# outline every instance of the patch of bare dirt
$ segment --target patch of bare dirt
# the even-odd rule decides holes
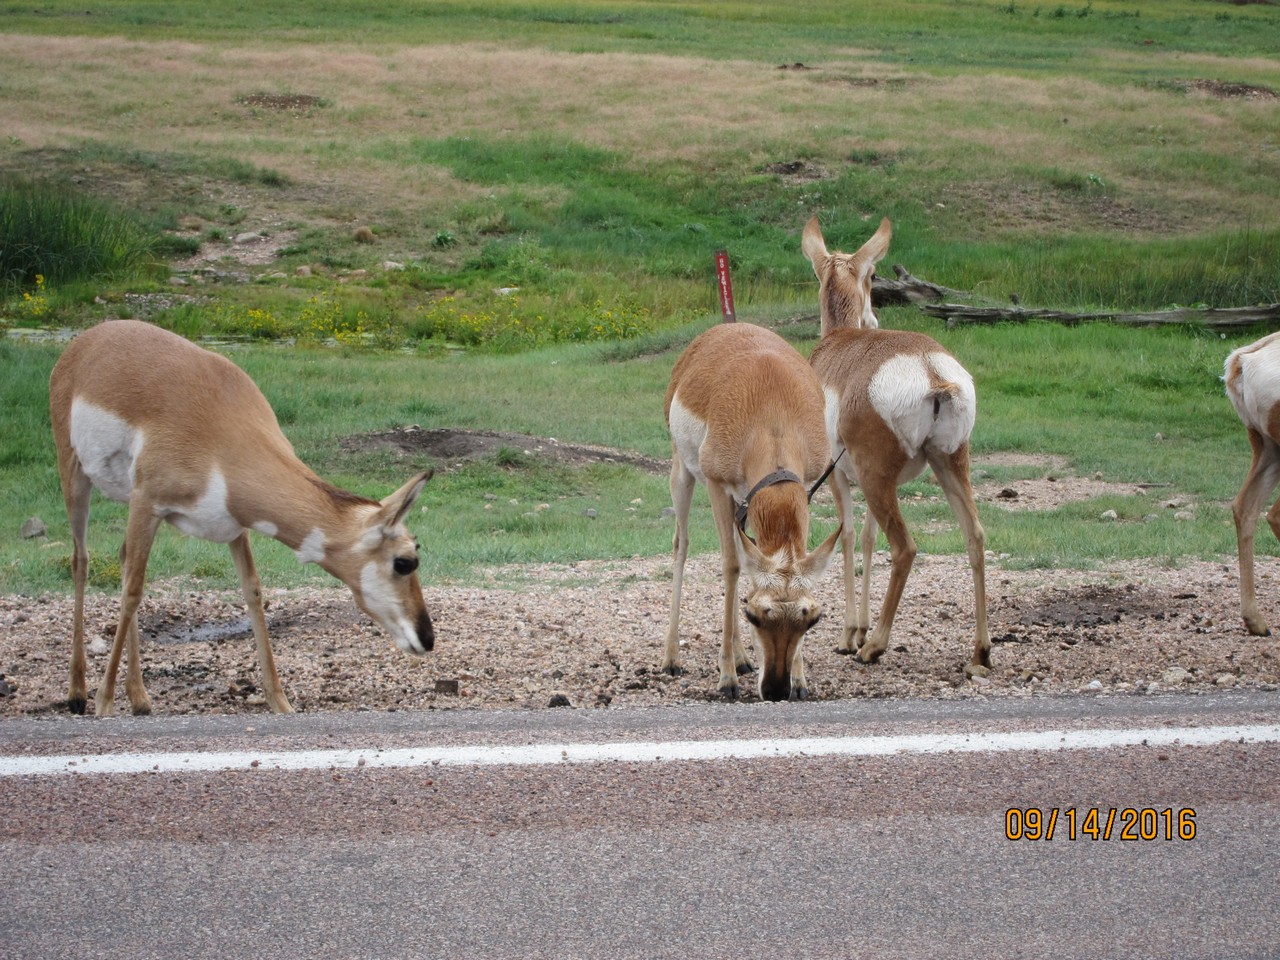
[[[1241,99],[1249,101],[1274,101],[1280,98],[1280,94],[1268,87],[1232,82],[1227,82],[1209,79],[1194,79],[1180,82],[1185,90],[1202,93],[1216,99]]]
[[[284,112],[299,113],[308,113],[326,105],[326,101],[318,96],[302,94],[275,94],[257,93],[239,97],[236,102],[252,107]]]

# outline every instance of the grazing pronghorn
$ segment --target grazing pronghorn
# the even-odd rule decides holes
[[[875,662],[887,648],[893,621],[916,554],[916,545],[901,516],[896,488],[930,466],[964,532],[974,582],[976,621],[974,652],[966,673],[985,673],[991,664],[985,600],[984,533],[978,517],[969,478],[969,437],[975,421],[976,400],[972,377],[939,343],[919,333],[880,330],[870,301],[875,265],[887,252],[892,229],[887,218],[862,248],[852,255],[828,252],[816,216],[804,228],[802,248],[820,282],[821,340],[809,359],[826,392],[826,420],[833,458],[838,458],[831,485],[842,517],[846,606],[843,635],[837,652],[855,654],[863,662]],[[871,563],[878,525],[890,543],[892,573],[877,626],[869,635]],[[868,507],[862,533],[862,593],[859,605],[853,558],[855,529],[852,517],[852,484],[861,487]]]
[[[95,703],[97,716],[112,713],[116,676],[126,640],[129,654],[126,689],[133,714],[149,714],[151,705],[142,680],[137,619],[149,553],[161,521],[168,521],[185,534],[229,545],[253,626],[266,701],[274,712],[292,711],[275,669],[248,532],[251,528],[292,547],[301,562],[315,562],[349,586],[358,605],[388,631],[400,649],[420,655],[434,646],[433,626],[416,576],[417,544],[401,522],[431,475],[421,473],[380,503],[339,489],[320,479],[296,457],[269,404],[252,380],[230,361],[146,322],[107,321],[75,337],[55,365],[50,380],[50,408],[61,482],[73,539],[74,618],[69,707],[75,713],[84,713],[86,694],[83,612],[88,560],[86,537],[92,487],[130,506],[121,554],[122,599],[113,647]]]
[[[746,574],[745,616],[751,626],[760,657],[759,692],[764,700],[803,699],[808,695],[801,651],[803,637],[820,617],[820,606],[812,596],[812,583],[825,572],[839,536],[838,529],[811,555],[807,551],[809,520],[807,484],[820,476],[828,461],[828,445],[823,420],[823,396],[815,375],[797,351],[775,333],[744,322],[717,325],[696,338],[677,361],[664,402],[673,450],[670,486],[676,518],[672,604],[662,667],[668,674],[680,673],[678,630],[683,574],[689,546],[688,515],[697,480],[707,487],[720,542],[725,590],[719,688],[729,699],[738,697],[738,674],[751,670],[739,635],[736,598],[740,571]],[[745,533],[748,526],[756,532],[756,543]]]
[[[1252,462],[1244,483],[1232,505],[1237,534],[1242,617],[1249,633],[1258,636],[1269,636],[1270,629],[1256,602],[1254,574],[1254,538],[1260,509],[1280,481],[1280,334],[1272,334],[1229,354],[1226,362],[1224,378],[1227,394],[1246,428],[1252,449]],[[1280,504],[1279,500],[1266,515],[1273,534],[1280,537]]]

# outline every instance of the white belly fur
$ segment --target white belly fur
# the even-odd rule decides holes
[[[229,512],[227,501],[227,487],[225,479],[221,472],[215,469],[211,473],[207,487],[199,499],[193,504],[182,506],[156,506],[156,513],[168,521],[185,534],[218,543],[228,543],[240,536],[246,530]]]

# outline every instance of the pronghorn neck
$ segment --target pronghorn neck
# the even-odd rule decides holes
[[[271,482],[254,485],[246,489],[242,501],[232,507],[251,529],[280,541],[294,551],[301,563],[316,563],[331,572],[325,558],[336,551],[349,549],[381,506],[378,502],[341,489],[321,479],[299,461],[294,461],[288,468],[270,471]]]
[[[767,556],[783,555],[783,565],[789,567],[806,556],[809,515],[807,494],[802,482],[786,481],[772,484],[761,489],[751,499],[747,514],[747,524],[755,534],[757,546]]]
[[[849,281],[839,282],[840,278],[834,276],[821,284],[820,294],[821,302],[821,337],[825,338],[835,331],[869,329],[863,322],[863,295]]]

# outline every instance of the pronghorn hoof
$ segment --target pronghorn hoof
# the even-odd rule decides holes
[[[736,666],[736,672],[741,675],[753,672],[755,668],[748,662],[744,662]]]
[[[808,689],[804,687],[792,689],[789,700],[793,702],[808,700],[809,696],[809,692]]]
[[[835,654],[846,656],[857,654],[854,649],[839,646],[834,649]]]
[[[739,687],[736,685],[732,686],[719,687],[719,691],[727,700],[736,701],[739,699]]]
[[[863,651],[859,650],[855,656],[855,661],[862,664],[871,665],[876,663],[883,654],[884,650],[869,656],[864,656]]]
[[[69,712],[76,715],[84,716],[86,708],[86,697],[80,696],[81,697],[69,698],[67,704]]]
[[[674,677],[683,675],[684,671],[681,666],[676,665],[674,666],[664,666],[662,669],[662,673]]]
[[[133,716],[149,716],[152,712],[152,708],[150,702],[140,704],[131,706],[131,711]]]

